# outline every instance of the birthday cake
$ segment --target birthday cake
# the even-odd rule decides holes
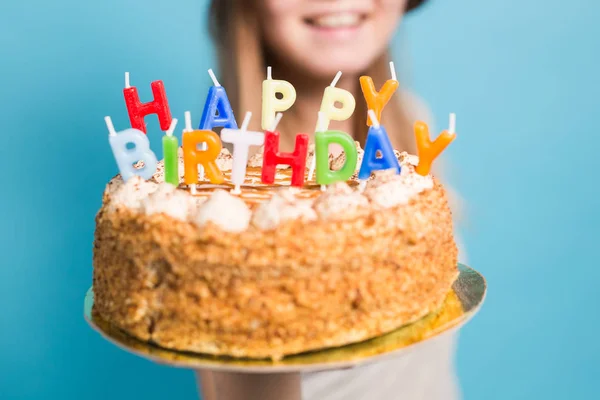
[[[172,349],[239,357],[277,357],[360,341],[386,333],[436,310],[445,297],[457,275],[457,250],[453,239],[451,215],[444,190],[433,177],[415,174],[416,157],[402,153],[397,156],[402,167],[400,175],[387,171],[375,173],[362,191],[356,178],[329,186],[323,193],[316,184],[299,189],[289,187],[290,169],[279,169],[273,186],[260,184],[259,160],[251,159],[245,184],[240,195],[231,195],[229,185],[205,185],[194,196],[165,182],[161,166],[149,181],[134,177],[125,184],[119,175],[108,184],[97,220],[94,250],[94,308],[102,317],[135,337]],[[231,156],[224,149],[217,161],[225,174],[231,169]],[[343,155],[330,161],[333,167],[342,162]]]
[[[141,106],[133,87],[125,92],[133,128],[117,133],[108,117],[109,140],[121,172],[108,183],[96,221],[93,262],[94,313],[132,336],[171,349],[225,356],[276,359],[289,355],[363,341],[391,331],[433,312],[441,305],[458,274],[452,219],[444,188],[428,171],[433,160],[454,138],[453,128],[431,142],[425,123],[414,125],[420,157],[394,151],[385,130],[376,120],[386,102],[375,103],[368,113],[372,122],[364,150],[346,133],[317,128],[314,146],[309,146],[309,136],[298,133],[294,153],[279,152],[279,134],[275,129],[281,114],[263,120],[264,132],[247,132],[249,113],[239,131],[223,90],[217,86],[198,130],[192,130],[188,112],[181,148],[172,133],[176,122],[159,103],[161,86],[154,83],[156,107]],[[164,161],[157,161],[142,130],[144,114],[159,113],[162,129],[169,128],[163,141]],[[329,146],[336,143],[343,149],[336,157],[329,153]],[[217,115],[222,129],[220,137],[212,130]],[[249,158],[248,146],[262,146],[259,152]],[[233,154],[221,146],[221,141],[233,143]],[[292,105],[270,107],[279,112]],[[331,104],[343,97],[331,95]]]

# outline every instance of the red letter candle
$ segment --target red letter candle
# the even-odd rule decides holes
[[[132,128],[137,129],[147,134],[146,125],[144,121],[144,117],[150,114],[157,114],[159,121],[161,130],[166,131],[170,126],[172,119],[165,91],[163,82],[159,80],[151,83],[152,92],[154,98],[152,102],[146,103],[141,103],[138,94],[137,88],[129,86],[129,74],[126,72],[126,86],[123,92]]]
[[[264,184],[273,184],[275,179],[276,167],[278,164],[290,165],[292,169],[291,185],[299,187],[303,186],[305,178],[305,170],[309,139],[308,135],[304,134],[300,134],[296,135],[294,152],[290,153],[279,153],[279,137],[280,135],[278,131],[265,131],[263,163],[261,179]]]

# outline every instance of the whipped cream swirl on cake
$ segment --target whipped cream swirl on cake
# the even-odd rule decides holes
[[[386,209],[406,204],[420,193],[434,187],[431,175],[421,176],[414,171],[419,158],[403,152],[395,152],[401,166],[401,173],[397,174],[393,171],[378,171],[361,187],[357,178],[364,152],[357,143],[358,161],[355,174],[348,183],[340,182],[328,186],[325,191],[321,191],[318,185],[307,185],[303,188],[289,187],[289,169],[280,168],[275,186],[269,187],[260,183],[260,171],[250,169],[262,165],[262,153],[255,154],[249,161],[249,172],[240,196],[229,194],[231,187],[227,185],[199,185],[207,189],[194,196],[187,190],[177,188],[164,182],[164,169],[161,161],[156,173],[149,182],[135,176],[125,184],[118,175],[108,184],[105,195],[109,203],[108,210],[115,211],[124,209],[149,215],[164,214],[179,220],[193,223],[200,228],[211,222],[224,231],[239,232],[249,229],[273,230],[286,221],[299,220],[307,222],[318,220],[344,220],[368,213],[370,209]],[[226,176],[231,172],[232,157],[228,149],[223,149],[216,162]],[[342,152],[339,156],[330,158],[330,167],[335,170],[341,168],[346,160]],[[180,181],[182,185],[183,166],[180,153]],[[311,165],[307,161],[307,170]]]

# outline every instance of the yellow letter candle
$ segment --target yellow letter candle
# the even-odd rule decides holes
[[[321,105],[320,112],[323,112],[325,117],[325,123],[324,130],[327,130],[329,125],[330,120],[343,121],[349,118],[355,110],[355,100],[353,96],[349,91],[335,87],[343,72],[339,71],[336,75],[331,84],[327,87],[325,89]],[[341,107],[336,107],[336,103],[341,103]]]
[[[272,126],[277,112],[282,112],[288,110],[294,103],[296,99],[296,92],[294,87],[289,82],[282,80],[272,80],[271,67],[267,67],[267,79],[263,81],[262,106],[262,130],[268,130]],[[278,92],[282,96],[279,100],[276,96]]]

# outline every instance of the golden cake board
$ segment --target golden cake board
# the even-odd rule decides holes
[[[271,374],[278,377],[278,382],[282,383],[286,376],[290,377],[296,373],[351,368],[361,365],[404,355],[429,339],[457,330],[476,314],[484,300],[487,288],[485,279],[481,274],[466,265],[458,264],[459,275],[440,309],[411,324],[403,326],[391,332],[369,340],[340,347],[320,350],[286,357],[280,360],[261,359],[243,359],[184,352],[162,348],[156,345],[136,339],[101,318],[97,313],[93,312],[93,288],[89,289],[85,297],[84,306],[84,315],[89,324],[107,340],[127,351],[155,362],[172,366],[223,373],[244,374]],[[207,400],[218,398],[207,393],[204,397]],[[254,398],[250,394],[246,390],[245,395],[246,399]],[[264,393],[256,398],[267,398]],[[286,398],[278,394],[275,398]],[[209,390],[203,385],[203,391]]]

